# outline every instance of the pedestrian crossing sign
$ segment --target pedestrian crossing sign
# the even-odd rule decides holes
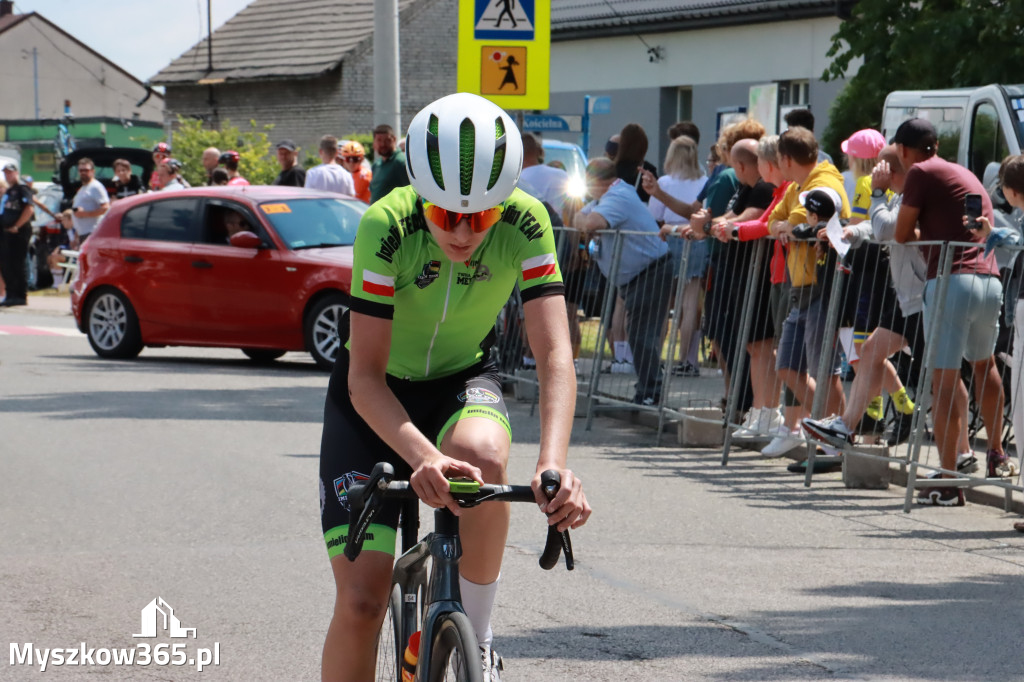
[[[535,4],[533,0],[486,0],[475,0],[474,22],[474,38],[478,40],[534,40]]]
[[[549,107],[550,53],[550,0],[459,0],[458,33],[459,38],[457,90],[482,95],[504,109],[544,110]]]

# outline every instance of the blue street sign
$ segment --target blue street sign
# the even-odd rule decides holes
[[[590,99],[590,113],[595,114],[606,114],[610,113],[611,107],[611,96],[598,96]]]
[[[474,23],[474,40],[499,40],[534,41],[536,20],[535,9],[535,0],[496,0],[475,0]]]
[[[554,132],[579,132],[581,129],[581,116],[577,115],[523,115],[523,131]]]

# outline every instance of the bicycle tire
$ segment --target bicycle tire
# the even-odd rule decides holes
[[[427,682],[482,682],[482,665],[476,636],[467,615],[459,612],[451,612],[440,617],[431,646],[430,667]]]
[[[401,621],[402,607],[400,587],[396,584],[392,588],[388,603],[388,607],[378,637],[376,651],[375,674],[375,682],[401,682],[401,665],[406,645],[402,640],[401,631]]]

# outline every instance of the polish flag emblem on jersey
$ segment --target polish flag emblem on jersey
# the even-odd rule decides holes
[[[556,265],[555,255],[548,253],[526,259],[522,263],[522,273],[524,282],[541,277],[555,274],[557,270]]]
[[[363,276],[362,288],[365,293],[381,296],[394,297],[394,277],[386,276],[364,269]]]

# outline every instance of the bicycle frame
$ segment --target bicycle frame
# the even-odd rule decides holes
[[[395,561],[393,572],[393,584],[397,584],[401,591],[403,608],[401,625],[402,641],[407,642],[417,628],[421,630],[419,658],[417,665],[417,679],[425,677],[430,667],[430,660],[436,625],[445,614],[456,612],[466,613],[462,607],[458,576],[458,567],[462,552],[458,518],[445,508],[435,510],[435,529]],[[433,559],[428,580],[426,566],[427,558]],[[417,624],[417,614],[423,613],[422,621]],[[424,588],[421,598],[420,587]]]

